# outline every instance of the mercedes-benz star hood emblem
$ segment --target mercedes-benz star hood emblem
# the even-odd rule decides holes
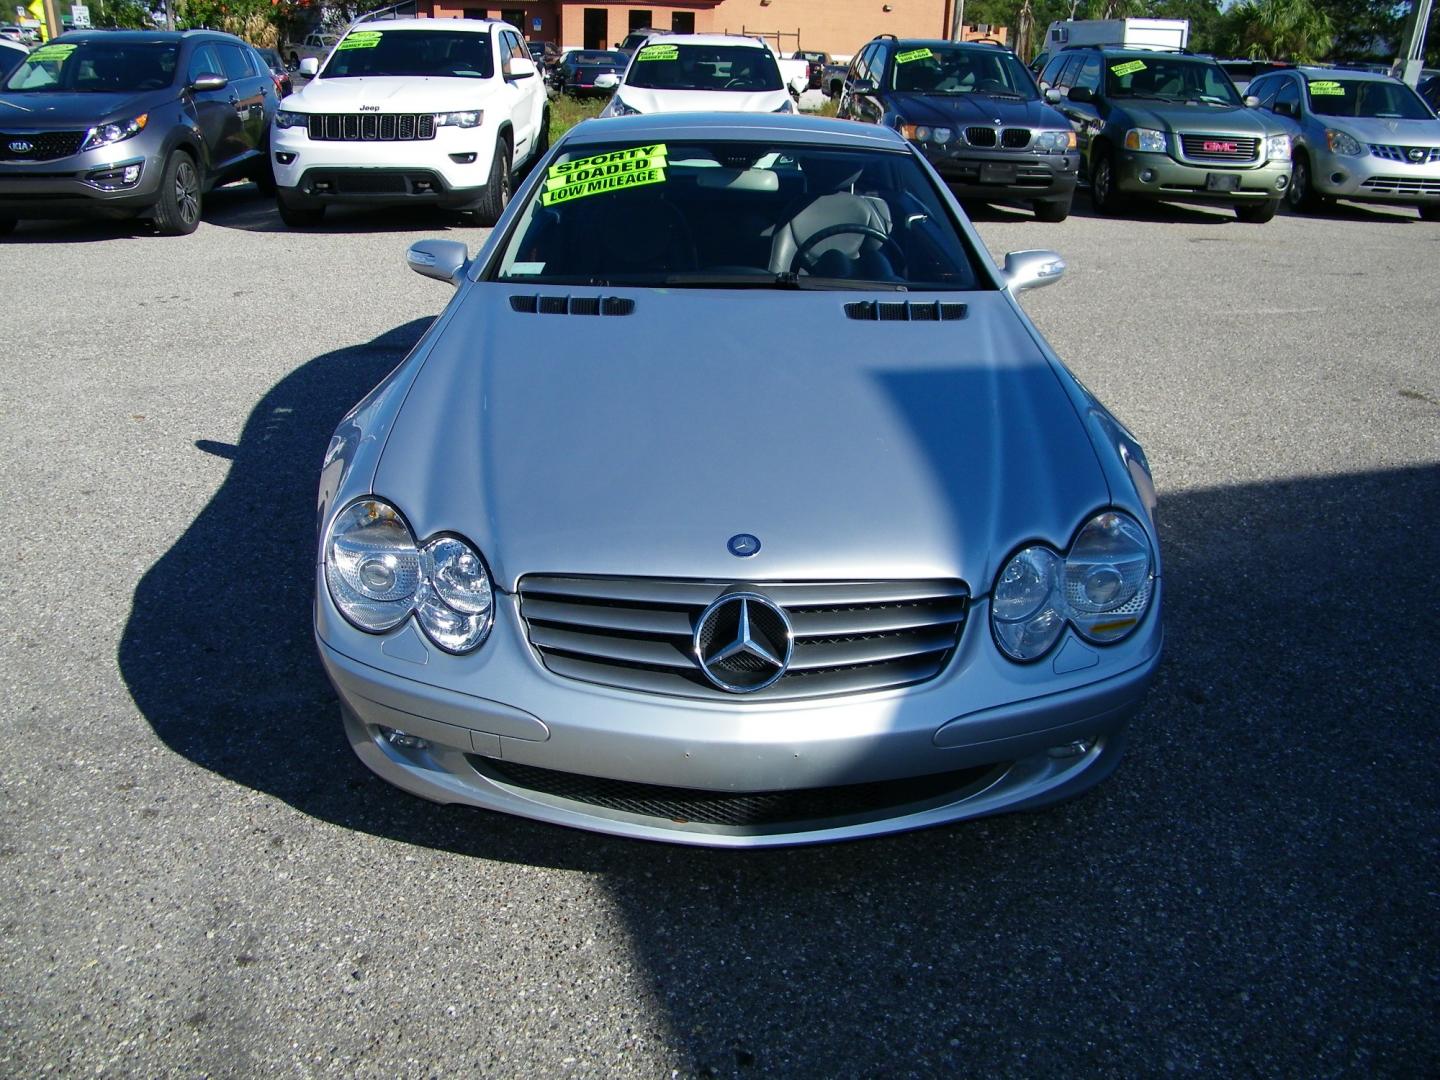
[[[694,654],[702,671],[715,686],[732,693],[752,693],[770,686],[786,673],[793,653],[793,632],[788,617],[778,605],[759,593],[740,592],[723,595],[708,606],[697,621],[693,639]]]

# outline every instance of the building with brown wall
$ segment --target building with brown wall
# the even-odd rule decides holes
[[[800,49],[850,56],[877,34],[890,33],[900,37],[946,38],[953,16],[952,0],[675,0],[665,3],[595,0],[529,0],[498,6],[478,0],[417,0],[417,15],[442,18],[501,18],[520,28],[529,40],[554,42],[563,47],[608,48],[620,42],[632,29],[650,28],[680,32],[717,32],[744,33],[766,37],[782,56]],[[990,35],[1004,41],[1004,28],[965,27],[966,39]]]

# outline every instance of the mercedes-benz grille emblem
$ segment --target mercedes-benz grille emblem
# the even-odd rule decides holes
[[[732,536],[727,543],[727,548],[731,554],[742,558],[752,556],[760,551],[761,545],[760,539],[752,534],[743,533]]]
[[[21,154],[30,152],[33,148],[33,144],[25,140],[15,140],[8,143],[8,148],[14,153]]]
[[[723,595],[708,606],[697,621],[693,639],[693,651],[701,670],[715,686],[732,693],[750,693],[765,689],[785,674],[793,654],[793,631],[786,613],[771,600],[757,593],[740,592]]]

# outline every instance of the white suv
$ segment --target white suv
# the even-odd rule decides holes
[[[329,204],[427,204],[472,212],[482,225],[494,224],[509,201],[514,167],[547,151],[549,119],[545,88],[518,30],[503,22],[483,20],[404,19],[359,23],[347,32],[308,86],[283,101],[272,132],[271,149],[280,215],[288,226],[317,224]],[[317,62],[305,60],[301,72],[313,73]]]
[[[615,116],[685,111],[730,111],[791,113],[796,111],[775,55],[761,39],[746,36],[717,34],[653,34],[635,51],[621,84],[600,116]],[[800,62],[808,78],[808,64]]]

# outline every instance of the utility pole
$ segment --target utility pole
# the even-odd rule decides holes
[[[1434,0],[1411,0],[1410,10],[1401,39],[1401,50],[1398,60],[1400,77],[1413,88],[1417,86],[1424,63],[1424,49],[1427,29]]]
[[[956,41],[961,40],[963,35],[965,0],[957,0],[957,2],[950,32],[950,39]]]
[[[64,31],[57,0],[44,0],[43,6],[44,20],[46,27],[46,40],[57,36]]]

